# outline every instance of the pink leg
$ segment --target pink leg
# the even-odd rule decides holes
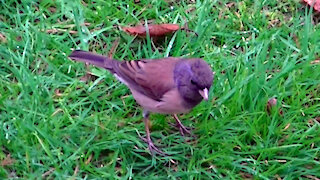
[[[169,155],[165,153],[158,149],[153,143],[150,136],[149,123],[149,114],[146,112],[144,112],[144,121],[146,134],[146,138],[140,137],[142,140],[148,144],[148,147],[152,155],[155,153],[153,152],[155,152],[161,155],[165,156]]]
[[[179,119],[177,115],[178,114],[173,114],[174,119],[176,120],[176,125],[174,125],[178,128],[179,128],[180,133],[183,137],[185,134],[190,134],[190,135],[192,134],[188,128],[183,125]]]

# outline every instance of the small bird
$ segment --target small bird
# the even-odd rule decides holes
[[[80,50],[74,50],[69,57],[73,60],[85,62],[100,67],[104,68],[111,72],[115,77],[129,88],[134,98],[143,108],[143,116],[146,134],[146,138],[142,138],[148,145],[151,155],[155,152],[162,155],[166,155],[154,145],[150,137],[149,124],[149,112],[173,115],[180,132],[183,135],[190,132],[181,122],[176,114],[185,113],[189,111],[203,100],[208,100],[209,91],[213,81],[213,73],[211,68],[204,60],[197,58],[176,58],[172,57],[160,59],[149,59],[126,61],[120,61],[108,58],[104,56],[89,52]]]

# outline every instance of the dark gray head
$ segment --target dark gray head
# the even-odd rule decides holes
[[[204,60],[200,59],[189,59],[187,60],[183,60],[178,63],[175,68],[174,73],[174,79],[180,93],[185,100],[193,104],[193,106],[201,102],[202,99],[208,100],[208,93],[213,81],[213,73],[211,68]]]

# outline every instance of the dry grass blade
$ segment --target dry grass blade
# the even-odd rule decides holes
[[[55,168],[52,168],[50,169],[44,173],[42,174],[42,178],[46,178],[45,177],[50,175],[50,174],[54,172]]]
[[[113,43],[111,48],[108,54],[108,57],[112,59],[114,54],[115,53],[117,48],[119,44],[119,40],[121,39],[117,38]]]

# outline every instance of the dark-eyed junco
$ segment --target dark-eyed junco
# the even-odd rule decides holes
[[[150,60],[119,61],[96,54],[80,50],[76,50],[68,57],[74,60],[85,62],[107,69],[118,79],[126,85],[128,86],[132,93],[134,98],[144,109],[143,114],[147,138],[145,140],[148,144],[149,149],[152,154],[154,151],[160,154],[164,154],[153,143],[150,137],[149,126],[149,112],[154,112],[164,114],[173,114],[181,134],[188,133],[190,132],[181,123],[176,114],[181,113],[185,113],[189,111],[195,106],[200,103],[203,99],[208,100],[208,93],[213,81],[213,73],[211,68],[204,60],[197,58],[192,58],[188,59],[184,58],[175,58],[171,57],[167,58]]]

